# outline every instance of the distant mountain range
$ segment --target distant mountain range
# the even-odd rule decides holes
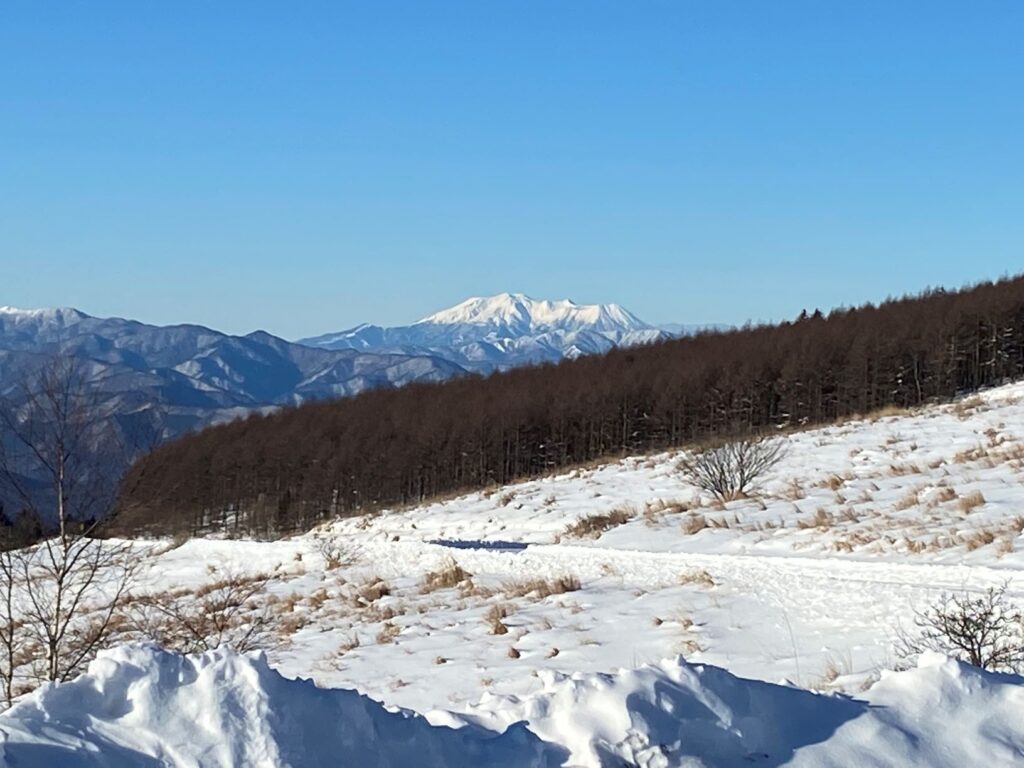
[[[415,355],[437,356],[455,363],[467,370],[485,373],[531,363],[552,362],[565,358],[605,352],[616,346],[629,346],[659,341],[687,332],[681,325],[676,332],[649,325],[617,304],[579,305],[569,300],[553,301],[534,300],[522,294],[504,293],[489,297],[473,298],[407,326],[385,327],[363,324],[352,329],[299,340],[300,344],[322,349],[345,349]]]
[[[254,410],[355,394],[367,389],[441,380],[471,372],[486,373],[521,365],[603,352],[615,346],[641,344],[668,338],[674,333],[648,325],[618,305],[577,305],[570,301],[536,301],[521,294],[503,294],[472,299],[407,326],[388,328],[366,325],[293,343],[261,331],[237,337],[196,325],[156,326],[118,318],[97,318],[71,308],[28,310],[0,307],[0,396],[11,391],[14,384],[60,348],[88,364],[91,377],[99,383],[110,411],[125,416],[159,411],[165,438],[202,425],[227,420]]]

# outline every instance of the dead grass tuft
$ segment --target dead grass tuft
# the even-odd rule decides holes
[[[424,575],[421,584],[421,594],[427,594],[442,589],[454,588],[471,580],[471,574],[466,571],[452,558],[447,558],[439,568]]]
[[[967,514],[986,503],[984,495],[979,491],[975,491],[963,496],[961,496],[958,503],[958,508],[962,513]]]
[[[631,507],[621,507],[608,512],[583,517],[565,529],[564,536],[579,538],[597,538],[607,531],[623,524],[635,517],[636,513]]]
[[[502,590],[509,598],[531,596],[541,599],[569,592],[578,591],[581,587],[580,581],[576,576],[566,575],[551,579],[535,579],[523,581],[508,582],[503,585]]]

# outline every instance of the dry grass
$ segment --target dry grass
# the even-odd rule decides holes
[[[401,628],[392,622],[388,621],[383,624],[381,629],[376,638],[377,644],[386,644],[391,642],[401,633]]]
[[[492,635],[504,635],[508,633],[508,627],[504,621],[508,616],[509,612],[505,605],[495,604],[489,610],[485,616],[485,620]]]
[[[567,527],[564,533],[565,536],[576,538],[597,538],[607,531],[624,524],[636,516],[636,512],[630,507],[620,507],[605,513],[596,514],[582,517],[573,524]]]
[[[680,575],[679,582],[682,585],[696,585],[711,588],[717,585],[710,574],[705,569],[692,569]]]
[[[372,577],[359,588],[354,600],[357,606],[362,607],[367,607],[383,597],[387,596],[391,594],[391,588],[386,582],[376,577]]]
[[[507,582],[502,586],[502,590],[509,598],[532,596],[538,599],[543,599],[553,595],[557,595],[580,590],[581,586],[580,580],[576,576],[566,575],[551,579],[536,579],[523,581]]]
[[[693,513],[681,523],[681,530],[684,535],[693,535],[703,530],[709,526],[706,518],[703,514]]]
[[[918,506],[920,503],[920,498],[917,490],[912,490],[894,504],[893,510],[898,511],[903,511]]]
[[[797,520],[797,527],[801,529],[813,529],[826,530],[832,527],[835,519],[823,508],[819,507],[816,511],[814,517],[807,520]]]
[[[427,594],[442,589],[453,588],[471,580],[471,574],[464,570],[454,559],[449,558],[437,569],[425,574],[421,582],[421,594]]]
[[[979,396],[975,395],[958,401],[952,406],[952,411],[959,419],[964,420],[970,417],[972,413],[985,407],[985,401]]]
[[[961,496],[958,503],[958,508],[962,513],[967,514],[986,503],[984,495],[979,491],[975,491],[963,496]]]

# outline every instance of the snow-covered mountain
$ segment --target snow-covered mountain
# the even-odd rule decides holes
[[[504,293],[493,296],[472,298],[407,326],[385,327],[364,324],[348,330],[300,340],[300,344],[323,349],[353,349],[410,354],[430,354],[442,357],[471,370],[488,371],[530,363],[555,361],[568,357],[605,352],[613,347],[643,344],[670,338],[672,334],[648,324],[617,304],[580,305],[569,300],[551,301],[533,299],[521,293]]]

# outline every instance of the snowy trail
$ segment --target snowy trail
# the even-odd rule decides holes
[[[606,621],[631,623],[638,634],[651,618],[681,612],[691,616],[703,651],[688,657],[728,667],[742,674],[767,680],[792,679],[804,685],[816,685],[830,659],[837,659],[846,673],[891,667],[897,663],[892,646],[901,633],[912,627],[914,614],[934,604],[941,592],[978,591],[1008,583],[1008,596],[1024,603],[1024,573],[1017,570],[970,565],[918,564],[790,556],[670,553],[613,549],[597,546],[539,545],[517,552],[453,549],[429,543],[395,542],[375,546],[374,559],[400,571],[404,562],[435,563],[450,557],[471,573],[496,582],[575,575],[583,581],[585,590],[573,596]],[[681,588],[681,576],[703,570],[715,581],[712,588]],[[614,595],[635,595],[638,608],[625,615],[612,605],[626,605]],[[641,613],[647,600],[650,616]]]
[[[729,584],[758,590],[775,588],[788,581],[797,584],[813,580],[808,586],[816,592],[829,591],[844,584],[853,590],[862,586],[904,588],[931,594],[952,590],[978,591],[1008,582],[1010,595],[1024,597],[1024,573],[1016,569],[973,565],[919,564],[818,557],[648,552],[593,546],[563,545],[534,545],[518,552],[497,552],[484,549],[460,549],[427,543],[397,542],[373,547],[373,554],[394,562],[449,556],[469,571],[518,578],[571,572],[583,578],[595,579],[617,574],[634,586],[660,587],[675,583],[686,570],[701,569]],[[826,591],[820,584],[823,579],[833,583]]]

